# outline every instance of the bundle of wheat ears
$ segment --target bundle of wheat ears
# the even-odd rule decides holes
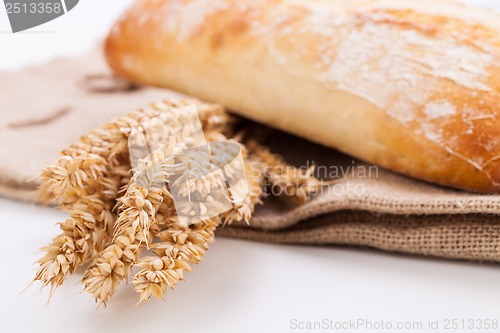
[[[297,202],[304,202],[322,183],[311,175],[311,171],[288,166],[283,160],[258,143],[237,119],[229,115],[220,105],[203,103],[190,99],[178,99],[152,104],[150,108],[136,111],[105,124],[82,137],[79,142],[62,151],[60,159],[45,168],[40,177],[40,202],[54,204],[69,214],[69,219],[59,224],[62,233],[54,238],[51,244],[42,248],[45,254],[38,262],[40,267],[33,280],[41,282],[42,286],[50,286],[50,295],[65,281],[66,277],[76,272],[82,265],[89,264],[82,281],[85,291],[90,292],[98,303],[106,306],[122,281],[129,279],[129,273],[136,272],[130,279],[135,291],[139,293],[139,302],[146,301],[152,296],[162,299],[168,289],[173,289],[184,277],[184,272],[191,272],[191,266],[200,262],[212,241],[217,226],[237,222],[249,222],[254,209],[266,193],[266,187],[273,186],[282,188],[278,193]],[[243,155],[249,191],[245,198],[223,214],[189,225],[180,225],[169,188],[151,180],[146,187],[131,167],[128,143],[129,137],[133,130],[166,113],[191,104],[196,105],[204,134],[208,141],[230,141],[239,143]],[[149,250],[147,256],[140,256],[144,249]]]

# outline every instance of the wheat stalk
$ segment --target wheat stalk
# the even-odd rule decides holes
[[[113,214],[109,210],[112,203],[110,200],[102,200],[96,195],[90,195],[78,199],[69,207],[65,207],[70,213],[71,219],[59,224],[60,228],[63,232],[59,236],[55,237],[51,244],[40,249],[46,253],[43,257],[38,260],[40,267],[34,279],[40,281],[43,286],[51,285],[51,293],[64,282],[66,274],[73,274],[77,269],[91,258],[94,252],[100,250],[102,244],[107,242],[107,238],[106,226],[112,225],[114,218]]]
[[[119,214],[115,225],[119,227],[119,231],[115,235],[113,242],[108,247],[98,254],[96,262],[93,266],[89,268],[82,281],[87,292],[91,293],[98,302],[106,305],[110,298],[115,292],[120,282],[127,278],[131,265],[136,262],[140,255],[144,244],[148,244],[151,238],[150,229],[151,220],[155,219],[156,212],[163,200],[163,195],[167,189],[157,188],[151,188],[147,189],[137,187],[134,179],[131,179],[126,192],[123,197],[119,199],[121,203]],[[143,225],[148,225],[147,231],[141,227]]]
[[[70,146],[61,153],[62,157],[57,161],[44,169],[40,178],[39,200],[43,202],[56,202],[61,210],[69,212],[75,222],[71,224],[64,223],[66,229],[73,225],[74,230],[66,230],[54,240],[52,244],[41,249],[47,253],[38,261],[40,268],[34,279],[41,281],[42,285],[51,285],[51,294],[54,289],[63,283],[66,274],[71,274],[89,258],[94,250],[100,251],[110,240],[109,230],[116,218],[111,211],[120,187],[129,177],[128,136],[133,128],[170,110],[197,102],[198,101],[188,99],[153,104],[150,109],[136,111],[107,123],[82,137],[79,143]],[[199,108],[200,119],[205,128],[223,130],[228,122],[228,116],[219,105],[201,104]],[[66,255],[68,244],[79,244],[85,238],[85,246],[78,247],[78,256]],[[79,215],[83,215],[88,219],[91,214],[94,226],[88,227],[79,222]]]
[[[248,186],[248,193],[245,198],[245,199],[240,202],[236,203],[232,209],[222,215],[222,219],[225,226],[234,222],[239,222],[243,221],[249,224],[249,222],[257,204],[261,204],[264,193],[264,183],[265,179],[263,171],[263,165],[257,160],[247,157],[245,161],[245,168]]]
[[[316,193],[323,185],[322,181],[313,176],[314,170],[314,165],[305,170],[288,165],[281,156],[271,153],[269,149],[259,144],[253,140],[249,140],[246,145],[252,156],[260,161],[265,176],[268,183],[275,189],[271,189],[273,194],[293,199],[301,204],[308,201],[312,193]]]
[[[35,277],[42,285],[51,287],[51,293],[64,282],[66,275],[74,273],[84,262],[94,261],[83,277],[84,289],[93,295],[96,301],[106,306],[122,281],[127,279],[133,265],[141,269],[132,279],[132,284],[140,296],[140,302],[149,300],[151,296],[162,298],[166,291],[175,287],[191,269],[192,265],[201,261],[214,237],[218,225],[249,221],[256,206],[264,195],[264,182],[282,188],[287,196],[300,201],[307,200],[311,192],[320,186],[320,182],[312,176],[312,169],[305,171],[289,167],[282,158],[252,141],[248,142],[249,151],[236,140],[228,140],[226,136],[234,134],[234,123],[221,106],[184,99],[152,104],[151,108],[137,111],[116,119],[92,131],[78,142],[64,150],[59,160],[45,168],[41,175],[40,200],[44,202],[56,202],[61,210],[68,212],[71,218],[60,224],[62,232],[52,243],[41,249],[47,253],[38,261],[40,268]],[[196,152],[173,155],[173,146],[181,149],[193,148],[183,142],[183,137],[172,136],[175,126],[184,137],[191,130],[175,119],[166,125],[166,131],[153,132],[154,140],[166,143],[134,167],[134,176],[130,177],[131,164],[128,148],[128,140],[134,128],[146,128],[149,122],[174,109],[196,103],[207,141],[220,143],[210,144],[210,162],[224,168],[231,197],[240,197],[244,187],[236,166],[226,166],[234,157],[235,151],[242,151],[249,193],[224,214],[186,226],[179,224],[178,213],[186,213],[193,209],[202,217],[205,201],[217,202],[221,199],[211,189],[214,184],[210,178],[198,176],[208,174],[212,170],[204,157]],[[194,197],[199,207],[175,205],[166,182],[172,186],[179,186],[181,195]],[[154,255],[139,259],[144,248],[149,248]],[[117,199],[116,211],[112,210]],[[188,182],[192,177],[197,181]],[[225,145],[229,141],[234,145]]]
[[[83,221],[77,218],[73,218],[59,224],[63,233],[53,239],[52,244],[41,248],[47,253],[37,261],[40,265],[40,268],[36,274],[34,280],[41,281],[42,285],[51,287],[50,295],[52,295],[55,289],[63,283],[67,273],[71,274],[75,272],[77,268],[87,260],[91,253],[92,248],[90,234]]]

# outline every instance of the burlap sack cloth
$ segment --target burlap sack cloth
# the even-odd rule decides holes
[[[218,233],[228,236],[277,243],[326,244],[343,244],[366,246],[384,250],[457,259],[500,261],[500,196],[485,196],[450,190],[413,180],[379,169],[369,168],[335,151],[280,133],[274,133],[267,140],[273,151],[283,154],[288,160],[301,167],[312,162],[327,167],[326,173],[348,173],[337,184],[327,188],[309,203],[299,207],[291,207],[270,198],[257,211],[249,226],[237,226],[222,228]],[[26,201],[33,201],[36,181],[26,182],[38,174],[44,165],[56,159],[59,151],[88,131],[111,118],[169,97],[175,93],[163,90],[133,86],[122,81],[113,79],[99,54],[95,53],[87,56],[54,60],[50,63],[0,75],[0,195]]]

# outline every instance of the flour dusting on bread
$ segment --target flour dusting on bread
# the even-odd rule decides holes
[[[315,6],[314,2],[307,4],[294,0],[290,5],[303,10],[304,15],[298,15],[296,10],[288,12],[288,20],[281,18],[286,24],[275,26],[276,32],[268,36],[268,50],[276,63],[293,75],[305,78],[312,78],[331,90],[341,90],[363,98],[386,112],[386,114],[425,138],[441,146],[448,152],[469,163],[483,173],[489,142],[478,142],[476,149],[465,149],[471,141],[445,131],[450,124],[462,123],[471,139],[483,135],[486,127],[469,123],[471,118],[496,118],[496,110],[470,106],[465,102],[461,105],[456,95],[442,94],[452,87],[466,97],[481,99],[480,94],[499,94],[489,84],[490,70],[500,59],[494,52],[470,43],[453,35],[439,36],[432,28],[408,21],[404,24],[384,13],[385,8],[340,12],[338,7]],[[461,117],[464,108],[468,108],[469,118]]]
[[[157,15],[163,23],[163,27],[169,32],[175,34],[179,41],[185,41],[194,36],[202,27],[206,22],[207,18],[230,7],[230,5],[227,1],[219,0],[189,1],[181,0],[172,0]]]
[[[455,106],[449,102],[447,101],[443,101],[439,102],[433,102],[427,103],[424,110],[425,116],[429,119],[437,119],[443,117],[452,116],[457,114],[457,111]]]

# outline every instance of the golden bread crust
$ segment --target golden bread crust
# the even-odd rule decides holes
[[[342,151],[364,160],[413,177],[456,188],[488,193],[500,192],[500,25],[500,14],[441,0],[330,0],[206,0],[138,0],[115,25],[106,40],[106,53],[109,64],[118,73],[138,82],[171,88],[206,100],[218,102],[245,116]]]

